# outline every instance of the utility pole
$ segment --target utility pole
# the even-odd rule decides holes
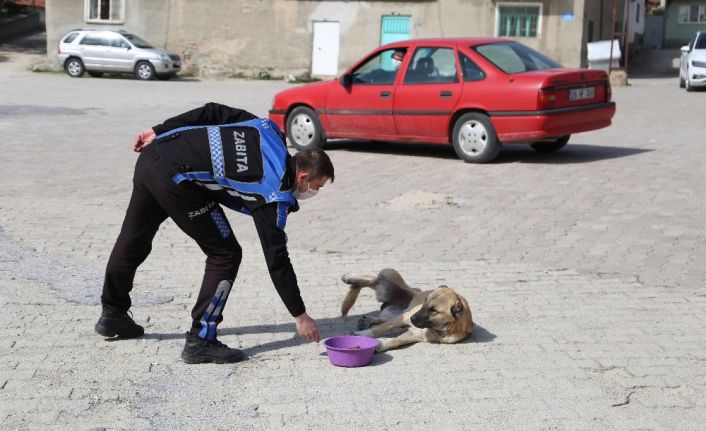
[[[612,7],[611,5],[612,10],[611,14],[610,41],[609,65],[608,72],[609,78],[612,71],[613,55],[613,50],[615,34],[616,7],[616,0],[612,0]]]
[[[632,4],[633,0],[626,0],[626,7],[624,27],[624,45],[625,55],[624,68],[627,76],[629,63],[628,64],[629,56],[629,48],[630,40],[629,42],[631,12]]]

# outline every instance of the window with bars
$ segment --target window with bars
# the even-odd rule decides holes
[[[541,5],[523,5],[513,4],[505,5],[499,4],[497,8],[498,23],[497,28],[497,36],[502,37],[538,37],[539,20],[541,15]]]
[[[109,22],[122,23],[124,20],[124,0],[86,0],[86,17],[87,21],[96,22]]]
[[[696,4],[679,6],[678,15],[678,23],[706,23],[706,2],[701,4]]]

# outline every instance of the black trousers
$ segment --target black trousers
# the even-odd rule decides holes
[[[205,338],[215,338],[215,325],[223,319],[220,313],[224,305],[242,259],[242,250],[220,206],[205,188],[187,181],[177,184],[173,182],[165,166],[160,165],[158,143],[151,144],[139,155],[135,168],[132,194],[121,230],[108,261],[102,295],[102,303],[106,306],[125,311],[131,307],[130,294],[137,268],[151,252],[153,239],[161,223],[169,216],[182,231],[195,240],[206,256],[205,271],[197,301],[192,310],[192,332],[206,334]],[[224,289],[224,279],[231,283]]]

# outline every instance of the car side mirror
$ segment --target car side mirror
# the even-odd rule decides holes
[[[689,50],[689,46],[682,46],[681,48],[681,52],[686,53],[687,53],[691,50]]]
[[[341,76],[340,81],[341,85],[345,87],[350,87],[352,84],[352,78],[351,74],[343,74],[345,75]]]

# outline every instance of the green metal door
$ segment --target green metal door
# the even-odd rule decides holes
[[[402,40],[406,40],[410,38],[410,16],[383,16],[381,26],[381,45]],[[381,66],[384,70],[391,70],[392,68],[391,57],[384,57]]]
[[[381,45],[397,41],[409,39],[410,37],[410,16],[382,16],[381,33]]]

